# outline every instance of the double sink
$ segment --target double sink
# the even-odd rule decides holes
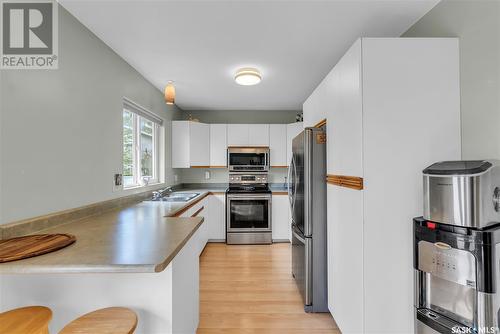
[[[160,197],[150,199],[150,201],[154,201],[173,202],[187,202],[195,198],[201,194],[199,193],[188,193],[179,192],[175,193],[170,193]]]

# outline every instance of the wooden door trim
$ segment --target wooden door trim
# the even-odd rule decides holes
[[[327,119],[322,119],[322,120],[318,122],[318,123],[313,126],[316,128],[320,128],[326,125],[327,121]]]
[[[364,189],[364,185],[363,178],[354,176],[337,175],[327,174],[326,181],[329,184],[353,189],[357,190],[361,190]]]

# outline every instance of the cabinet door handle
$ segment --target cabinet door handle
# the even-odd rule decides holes
[[[197,217],[200,212],[204,210],[204,206],[203,206],[195,212],[191,217]]]

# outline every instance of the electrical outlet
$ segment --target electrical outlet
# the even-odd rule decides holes
[[[122,178],[123,178],[122,174],[116,173],[118,174],[114,174],[114,185],[117,186],[121,186],[122,184]]]
[[[209,171],[205,171],[205,178],[206,180],[210,179],[210,172]]]
[[[117,191],[122,189],[123,181],[123,175],[120,173],[115,173],[113,177],[113,191]]]
[[[177,183],[178,181],[178,176],[176,173],[174,176],[174,183]]]

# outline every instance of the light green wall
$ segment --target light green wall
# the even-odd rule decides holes
[[[1,203],[0,224],[126,195],[133,191],[113,191],[113,175],[122,171],[122,97],[125,96],[148,108],[165,120],[166,173],[167,183],[172,184],[174,171],[170,167],[171,135],[171,119],[181,117],[178,108],[166,106],[161,92],[150,83],[63,8],[59,5],[59,70],[1,70],[0,87],[1,94],[0,109],[0,197]]]
[[[180,169],[180,178],[183,183],[227,183],[228,181],[229,173],[227,169],[208,169],[193,168],[189,169]],[[284,183],[287,176],[287,169],[283,168],[271,168],[269,174],[268,183]],[[205,179],[205,171],[210,171],[210,179]]]
[[[406,37],[458,37],[460,41],[461,110],[462,126],[462,154],[464,159],[496,158],[500,159],[500,16],[500,1],[468,0],[469,1],[443,0],[401,36]]]
[[[262,123],[266,124],[291,123],[295,122],[297,113],[302,113],[302,111],[277,111],[279,110],[265,111],[261,110],[255,111],[228,110],[218,111],[204,111],[206,110],[196,111],[187,110],[182,112],[181,120],[184,119],[188,119],[189,115],[200,120],[201,122],[208,123],[245,123],[249,124]]]

